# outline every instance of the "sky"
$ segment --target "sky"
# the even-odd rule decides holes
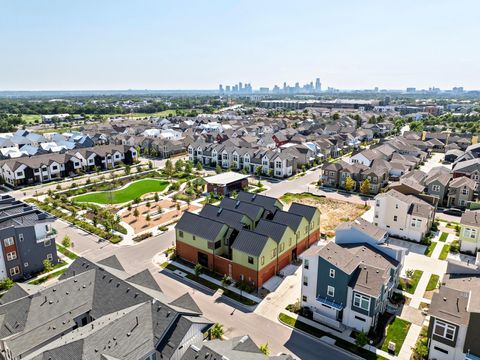
[[[480,0],[186,0],[0,0],[0,90],[216,89],[218,84],[251,83],[255,87],[298,83],[303,84],[321,78],[323,89],[329,86],[341,89],[363,89],[370,88],[403,89],[407,87],[427,88],[433,86],[448,89],[454,86],[463,86],[467,89],[480,89]]]

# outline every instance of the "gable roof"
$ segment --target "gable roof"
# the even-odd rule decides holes
[[[192,213],[188,211],[185,211],[180,219],[175,226],[175,229],[181,230],[186,232],[200,237],[205,239],[209,241],[214,241],[218,236],[222,230],[226,225],[223,223],[198,215]]]
[[[238,234],[231,246],[231,248],[245,253],[257,257],[260,255],[268,241],[269,237],[258,233],[247,230],[241,230]]]
[[[311,222],[314,216],[317,211],[320,212],[320,211],[317,207],[311,206],[304,204],[293,202],[288,210],[289,213],[291,213],[299,215],[304,217],[310,222]]]

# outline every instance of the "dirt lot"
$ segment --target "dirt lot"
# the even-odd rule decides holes
[[[141,232],[147,229],[156,227],[168,223],[174,218],[179,219],[185,210],[193,211],[199,209],[199,207],[191,204],[181,203],[180,210],[177,209],[177,205],[172,201],[164,199],[158,202],[152,201],[150,203],[150,208],[145,205],[140,205],[138,208],[139,214],[138,218],[135,218],[134,213],[135,207],[132,207],[132,210],[124,212],[122,216],[122,220],[127,223],[133,228],[135,233]],[[146,218],[149,213],[151,221],[147,222]],[[162,213],[158,214],[158,207],[162,208]]]
[[[321,227],[321,232],[330,236],[334,234],[335,229],[340,223],[354,220],[355,219],[364,213],[370,208],[365,206],[342,201],[329,199],[306,193],[298,194],[287,193],[280,198],[283,203],[288,204],[295,202],[302,203],[308,205],[315,206],[321,210],[321,219],[320,223]]]

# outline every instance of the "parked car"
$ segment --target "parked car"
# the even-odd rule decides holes
[[[455,208],[449,208],[451,209],[446,209],[442,212],[445,214],[457,216],[462,216],[463,212],[461,209]]]

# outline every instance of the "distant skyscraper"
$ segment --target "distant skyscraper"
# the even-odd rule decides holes
[[[219,87],[219,92],[222,93],[224,92],[224,89],[222,84],[220,84]]]
[[[225,88],[227,93],[229,93],[231,90],[230,84],[229,86],[228,84]]]
[[[238,91],[241,92],[242,92],[243,88],[243,86],[242,82],[239,82],[238,87]]]
[[[320,93],[321,91],[321,83],[319,78],[317,78],[315,84],[315,91],[316,93]]]

